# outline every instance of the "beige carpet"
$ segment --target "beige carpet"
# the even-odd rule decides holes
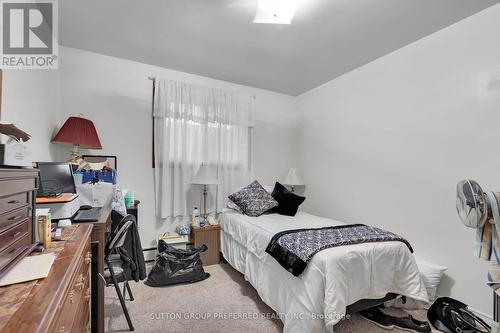
[[[207,266],[206,271],[210,273],[211,277],[199,283],[157,288],[148,287],[142,282],[136,283],[132,281],[131,286],[135,299],[134,301],[126,301],[136,332],[157,332],[180,333],[186,332],[201,333],[239,332],[244,333],[261,333],[282,332],[283,328],[281,321],[273,318],[274,311],[261,301],[256,291],[249,283],[245,281],[242,275],[227,264]],[[105,298],[105,329],[109,332],[125,332],[129,330],[115,291],[113,287],[107,287]],[[354,315],[338,324],[335,328],[335,333],[367,333],[388,332]],[[421,319],[425,319],[425,311],[411,313],[416,317]],[[405,315],[399,310],[390,310],[393,315]],[[245,318],[230,318],[234,314],[241,315],[247,314]],[[390,332],[400,332],[396,328]]]

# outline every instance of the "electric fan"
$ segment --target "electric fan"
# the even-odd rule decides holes
[[[500,216],[498,213],[499,209],[491,209],[492,205],[498,205],[500,204],[496,196],[493,192],[484,192],[481,187],[476,181],[467,179],[458,182],[457,187],[456,209],[461,220],[465,226],[476,229],[481,229],[492,218],[496,221],[500,221]],[[494,311],[493,318],[496,325],[493,331],[491,329],[488,325],[483,325],[483,321],[470,321],[475,324],[478,323],[487,330],[486,332],[500,332],[499,330],[500,314],[500,296],[493,292],[494,298]],[[476,325],[472,325],[472,332],[483,332],[476,327]]]
[[[489,205],[488,194],[484,192],[478,183],[473,180],[463,180],[457,183],[457,199],[456,206],[458,214],[464,225],[468,227],[477,229],[483,226],[491,215],[492,210]]]

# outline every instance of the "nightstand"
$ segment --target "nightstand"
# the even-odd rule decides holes
[[[203,227],[191,226],[192,239],[194,247],[198,247],[204,244],[206,245],[208,249],[205,252],[201,253],[201,259],[204,266],[216,264],[220,263],[220,225],[216,224],[217,225],[207,225]]]

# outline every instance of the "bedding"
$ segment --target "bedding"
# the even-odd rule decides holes
[[[404,243],[413,254],[413,250],[407,240],[393,233],[374,227],[361,224],[350,224],[329,227],[294,230],[287,230],[280,232],[273,236],[265,251],[272,256],[283,267],[295,276],[300,275],[305,269],[307,264],[316,253],[327,248],[373,242],[399,241]]]
[[[293,217],[276,214],[267,214],[257,217],[251,217],[230,210],[221,216],[221,248],[224,256],[231,266],[241,272],[257,291],[264,302],[276,311],[279,318],[283,321],[285,333],[332,332],[334,325],[344,318],[347,306],[363,299],[380,299],[390,292],[407,296],[417,300],[428,301],[428,297],[413,256],[408,248],[404,243],[396,241],[377,243],[366,243],[329,248],[315,254],[301,275],[296,277],[281,267],[279,263],[265,251],[268,244],[274,235],[284,230],[328,227],[346,224],[341,222],[319,217],[302,212]]]

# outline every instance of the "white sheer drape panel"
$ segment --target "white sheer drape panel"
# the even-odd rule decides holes
[[[219,186],[210,186],[210,197],[209,206],[212,210],[221,211],[225,205],[227,195],[236,187],[248,181],[249,175],[249,129],[251,118],[251,103],[249,97],[239,97],[230,92],[191,85],[186,83],[158,79],[155,86],[153,115],[155,119],[154,131],[155,153],[155,188],[157,216],[163,218],[190,214],[193,205],[199,204],[200,188],[189,183],[201,164],[216,166]]]

